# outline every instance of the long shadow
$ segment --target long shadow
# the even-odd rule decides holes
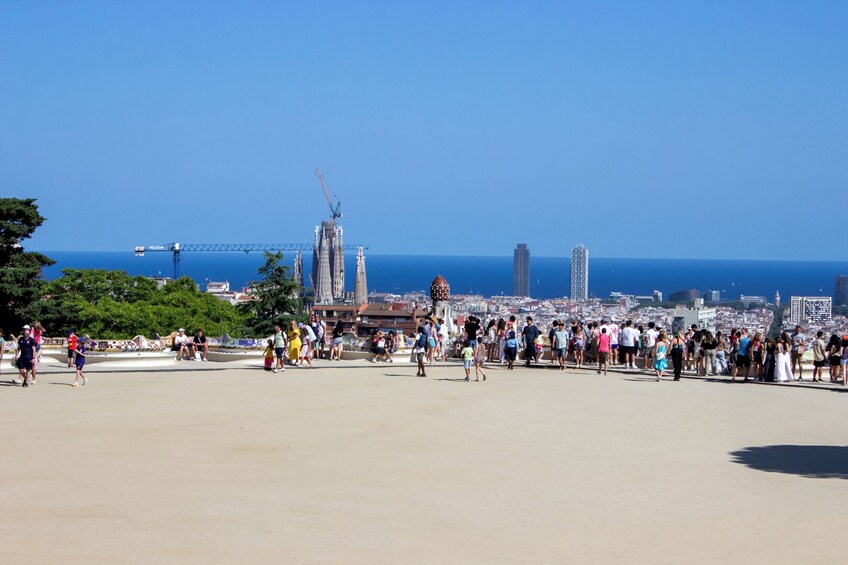
[[[404,374],[383,374],[383,376],[392,377],[404,377],[421,378],[423,378],[418,375]]]
[[[436,379],[432,379],[438,381],[459,382],[471,382],[469,381],[465,381],[465,379],[463,378],[438,378]]]
[[[770,472],[793,474],[809,478],[829,478],[848,479],[848,446],[802,445],[773,445],[758,447],[748,447],[730,454],[733,458],[733,462],[747,465],[753,469]]]

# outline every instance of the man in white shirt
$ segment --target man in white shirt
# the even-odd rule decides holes
[[[620,328],[615,322],[611,320],[608,326],[608,333],[610,334],[611,342],[611,352],[610,356],[612,365],[618,365],[620,360],[619,356],[620,354],[619,350]]]
[[[623,349],[625,364],[629,369],[635,369],[635,364],[636,344],[638,337],[638,333],[632,326],[632,320],[627,320],[625,323],[625,327],[621,330],[619,344]]]
[[[648,325],[648,329],[645,334],[645,338],[643,346],[644,350],[644,357],[645,361],[644,368],[650,370],[653,366],[653,349],[655,345],[658,333],[655,328],[655,323],[651,321]]]

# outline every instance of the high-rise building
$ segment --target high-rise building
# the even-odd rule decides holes
[[[808,297],[792,296],[790,306],[790,322],[797,324],[804,322],[823,323],[830,321],[832,316],[832,306],[833,302],[831,297]]]
[[[848,275],[838,275],[835,277],[834,298],[834,306],[848,306]]]
[[[716,302],[720,302],[720,290],[709,290],[704,293],[704,297],[705,301],[714,303]]]
[[[774,303],[775,307],[779,308],[780,306],[780,296],[779,291],[776,291],[774,299]]]
[[[692,302],[697,299],[702,298],[702,292],[697,289],[685,289],[669,293],[668,300],[671,302]]]
[[[313,294],[316,304],[330,304],[344,299],[344,254],[342,238],[343,230],[334,220],[326,220],[315,228],[315,238],[313,252],[312,276]]]
[[[367,304],[368,300],[367,282],[365,264],[365,258],[363,252],[363,248],[359,247],[357,251],[356,262],[355,284],[354,287],[354,304],[358,305]]]
[[[570,296],[572,300],[583,301],[588,300],[589,254],[588,250],[583,244],[579,244],[571,251],[571,292]]]
[[[658,303],[663,301],[663,295],[662,291],[658,290],[654,290],[653,293],[653,301]]]
[[[530,285],[530,252],[526,244],[519,243],[514,251],[514,271],[513,275],[514,289],[513,296],[530,297],[529,289]]]

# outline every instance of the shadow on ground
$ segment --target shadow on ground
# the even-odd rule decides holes
[[[848,446],[800,445],[773,445],[758,447],[750,447],[730,453],[734,462],[746,465],[757,470],[798,475],[809,478],[835,478],[848,479]]]

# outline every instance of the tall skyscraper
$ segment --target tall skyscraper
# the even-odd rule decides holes
[[[838,275],[835,277],[834,300],[834,305],[839,306],[848,306],[848,275]]]
[[[356,267],[354,291],[354,304],[358,306],[359,305],[368,304],[367,277],[366,279],[365,258],[363,252],[363,248],[359,247],[357,252],[356,261]]]
[[[313,296],[316,304],[329,304],[344,299],[344,255],[342,239],[342,228],[333,220],[326,220],[315,228],[315,238],[313,252],[312,274]]]
[[[588,249],[582,244],[578,244],[571,252],[571,291],[570,298],[573,300],[584,301],[588,299],[589,255]]]
[[[530,252],[526,244],[519,243],[514,251],[514,273],[513,277],[514,285],[514,296],[529,297],[530,295],[529,289],[530,285]]]

